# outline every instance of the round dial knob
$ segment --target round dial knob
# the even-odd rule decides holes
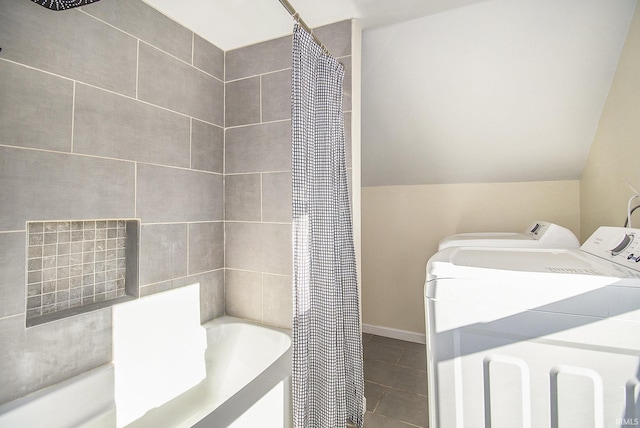
[[[629,235],[625,233],[616,241],[614,241],[618,243],[611,249],[611,253],[613,257],[619,254],[623,251],[629,246],[633,239],[633,235]]]

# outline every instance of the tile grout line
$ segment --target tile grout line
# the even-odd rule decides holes
[[[186,273],[188,277],[190,274],[189,268],[190,262],[189,264],[190,258],[190,225],[191,224],[187,223],[185,224],[186,228],[186,241],[187,239],[186,246]]]
[[[262,124],[263,122],[263,111],[262,107],[263,101],[262,95],[263,89],[263,75],[259,75],[259,87],[258,91],[259,97],[259,123]]]
[[[225,269],[224,267],[220,267],[215,269],[199,272],[178,277],[144,284],[140,285],[140,289],[149,287],[160,284],[167,283],[180,280],[187,278],[197,277],[198,275],[202,275],[220,271]],[[181,286],[176,288],[183,287]]]
[[[4,147],[4,148],[34,151],[57,154],[71,156],[83,157],[113,161],[149,165],[158,167],[175,169],[218,176],[222,176],[223,173],[212,171],[196,169],[180,166],[162,164],[150,162],[147,162],[136,160],[101,156],[83,153],[73,153],[65,151],[38,148],[34,147],[19,146],[4,144],[0,143],[0,148]]]
[[[136,49],[136,67],[135,94],[135,100],[139,100],[139,95],[138,91],[139,87],[139,76],[140,54],[140,40],[137,40]]]
[[[194,63],[195,57],[195,32],[193,31],[191,31],[191,61],[190,65],[194,67],[195,67]]]
[[[134,218],[138,218],[137,211],[137,202],[138,196],[137,198],[138,186],[138,162],[134,162],[134,198],[133,202],[134,208]]]
[[[292,67],[288,66],[290,67],[286,67],[278,69],[259,72],[257,72],[254,74],[246,75],[242,75],[239,77],[234,77],[225,82],[229,83],[256,77],[266,75],[278,73],[292,69]],[[353,55],[350,54],[339,57],[336,57],[337,60],[349,58]],[[225,51],[225,56],[228,52],[230,51]],[[242,49],[241,47],[237,49]]]
[[[388,420],[396,422],[399,422],[409,427],[421,428],[425,428],[425,426],[420,425],[416,425],[412,423],[399,419],[394,418],[383,414],[373,413],[375,412],[368,412],[374,414],[379,417],[381,417]]]
[[[180,116],[193,118],[200,121],[213,126],[224,129],[224,125],[217,124],[201,118],[190,116],[189,114],[168,108],[160,105],[154,104],[148,101],[138,98],[137,89],[137,83],[135,93],[133,96],[110,89],[102,87],[77,79],[69,77],[46,70],[42,69],[23,63],[3,58],[0,58],[0,61],[5,61],[21,67],[33,70],[62,79],[68,81],[75,82],[85,86],[89,87],[115,95],[150,106],[164,110]],[[137,79],[137,71],[136,73],[136,81]],[[139,66],[136,63],[136,68]]]
[[[71,120],[71,134],[70,138],[71,142],[70,147],[70,153],[74,153],[74,145],[75,123],[75,117],[76,89],[76,81],[73,81],[72,96]]]
[[[370,383],[390,389],[397,391],[420,396],[426,397],[429,395],[405,389],[402,389],[398,387],[392,385],[388,385],[383,383],[380,383],[380,381],[376,381],[369,379],[365,379],[365,381]]]

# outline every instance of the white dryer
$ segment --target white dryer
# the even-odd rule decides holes
[[[450,247],[437,253],[429,260],[425,288],[428,388],[430,427],[445,428],[503,427],[514,428],[573,427],[586,428],[638,426],[640,416],[640,230],[604,227],[597,230],[580,249]]]
[[[578,248],[580,245],[576,235],[568,229],[553,223],[543,221],[534,222],[522,233],[511,232],[467,233],[462,233],[449,236],[440,241],[439,246],[439,251],[449,247],[458,246],[489,247],[521,247],[554,248]]]

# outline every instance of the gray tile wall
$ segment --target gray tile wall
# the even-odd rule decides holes
[[[107,308],[25,329],[26,221],[83,220],[105,218],[140,218],[140,296],[200,282],[202,321],[224,314],[224,243],[223,176],[224,52],[138,0],[109,0],[62,12],[51,12],[30,1],[0,0],[0,199],[0,404],[111,361],[111,312]]]
[[[137,0],[110,0],[55,14],[29,1],[0,0],[0,161],[0,343],[10,346],[0,346],[0,404],[111,361],[111,311],[100,310],[26,329],[25,251],[27,221],[109,218],[140,218],[140,297],[197,282],[201,285],[201,321],[212,319],[225,313],[283,327],[291,327],[291,264],[290,91],[291,37],[284,37],[226,53]],[[350,163],[351,24],[347,20],[315,31],[335,56],[340,57],[347,71],[344,102],[348,157]]]
[[[291,233],[291,108],[290,103],[291,85],[291,36],[277,39],[227,52],[225,61],[226,91],[225,116],[225,229],[226,313],[281,327],[291,328],[292,304],[291,288],[292,272]],[[351,21],[346,21],[318,28],[315,32],[332,53],[342,61],[346,69],[344,107],[348,147],[350,143],[351,99]],[[347,163],[351,165],[350,148]]]

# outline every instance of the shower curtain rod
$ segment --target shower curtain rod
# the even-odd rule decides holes
[[[330,55],[330,53],[326,47],[317,37],[310,28],[301,17],[299,13],[295,9],[287,0],[279,0],[280,3],[302,28],[306,30],[313,38],[314,40],[326,54]]]

